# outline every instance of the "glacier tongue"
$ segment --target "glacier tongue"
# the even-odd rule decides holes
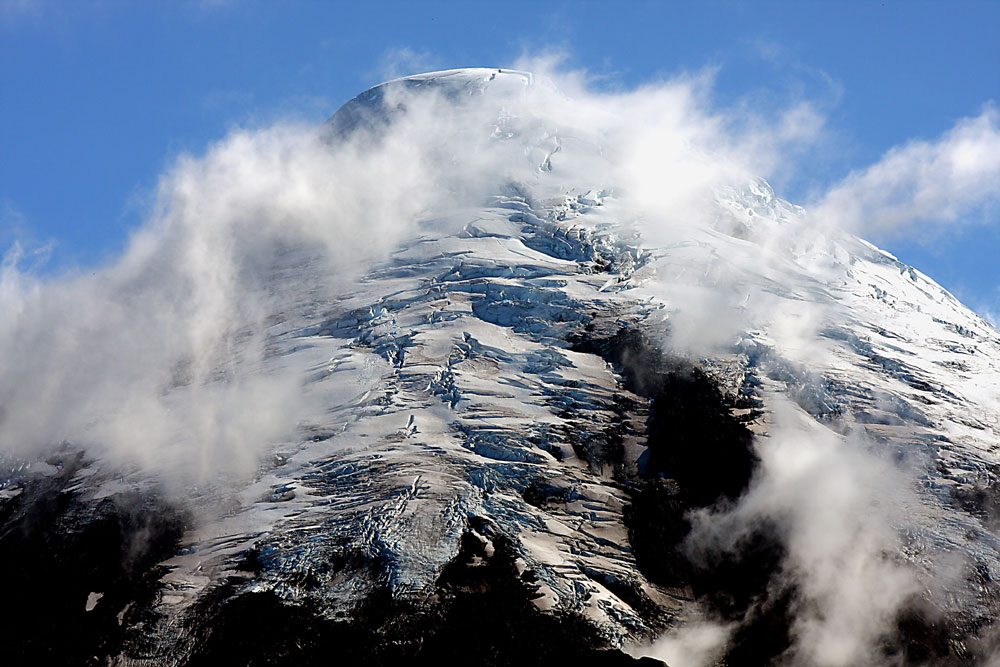
[[[166,536],[138,558],[127,583],[143,593],[81,585],[78,613],[94,615],[105,653],[125,664],[209,664],[251,629],[240,654],[271,650],[277,658],[338,649],[381,662],[457,658],[444,639],[488,645],[494,660],[593,659],[630,664],[622,649],[657,654],[655,638],[709,621],[722,628],[716,657],[732,664],[758,664],[784,655],[805,663],[864,664],[886,661],[954,663],[987,658],[1000,596],[1000,486],[1000,333],[921,273],[855,236],[810,228],[804,210],[777,198],[763,179],[715,189],[711,221],[654,230],[614,183],[566,181],[606,158],[601,136],[548,126],[503,103],[535,85],[524,72],[482,69],[413,76],[374,88],[345,105],[325,128],[332,143],[363,132],[373,142],[425,97],[440,97],[449,108],[498,99],[473,125],[515,158],[483,197],[425,213],[416,238],[348,287],[321,280],[323,250],[306,242],[277,251],[267,277],[282,306],[268,318],[267,355],[252,372],[298,378],[302,403],[314,411],[285,442],[273,443],[251,482],[190,486],[191,501],[155,534]],[[51,489],[76,503],[59,522],[84,530],[87,510],[135,496],[157,513],[155,475],[74,454],[68,444],[63,456],[31,468],[13,463],[0,489],[7,527],[19,524]],[[820,581],[837,566],[845,579],[882,573],[902,579],[877,626],[858,633],[858,654],[832,654],[823,645],[824,618],[866,617],[870,610]],[[832,522],[828,541],[833,567],[797,539],[814,535],[821,519]],[[840,484],[828,502],[788,491],[804,479],[825,493],[824,480]],[[829,475],[790,469],[828,461]],[[812,618],[808,607],[831,604]]]

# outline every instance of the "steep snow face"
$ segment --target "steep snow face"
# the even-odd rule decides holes
[[[413,234],[357,280],[326,281],[329,249],[311,237],[281,244],[260,266],[275,306],[266,316],[265,353],[252,368],[233,363],[206,384],[227,382],[226,373],[295,380],[303,416],[296,430],[270,446],[249,483],[190,485],[189,529],[162,565],[155,594],[83,589],[78,607],[118,639],[99,648],[137,665],[209,660],[241,604],[267,599],[336,628],[371,623],[381,660],[408,657],[444,630],[411,618],[448,617],[473,590],[490,589],[467,572],[502,572],[539,618],[584,619],[590,647],[623,648],[676,662],[752,664],[781,657],[804,664],[958,663],[988,657],[1000,582],[999,501],[1000,333],[924,275],[854,236],[814,226],[805,211],[774,196],[768,183],[724,170],[679,185],[664,176],[658,190],[634,177],[614,105],[584,109],[520,71],[476,69],[418,75],[377,86],[346,104],[323,129],[332,151],[347,143],[372,152],[402,144],[444,193],[404,223]],[[124,472],[112,461],[64,458],[10,470],[2,489],[4,507],[21,507],[42,483],[76,495],[83,506],[155,487],[155,472]],[[694,169],[709,157],[663,154]],[[682,407],[690,395],[713,404],[703,412]]]

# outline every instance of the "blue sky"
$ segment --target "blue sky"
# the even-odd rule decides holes
[[[669,3],[665,2],[417,2],[347,3],[239,1],[126,3],[114,1],[0,0],[0,249],[19,242],[29,248],[52,247],[45,272],[93,266],[118,254],[145,214],[159,176],[181,152],[199,153],[234,127],[263,126],[287,118],[320,123],[348,98],[393,74],[465,66],[507,66],[524,56],[559,51],[569,67],[587,69],[597,87],[628,87],[686,72],[715,71],[714,102],[724,108],[776,109],[805,99],[824,116],[823,140],[788,173],[770,174],[780,196],[801,203],[913,139],[935,142],[963,119],[980,115],[991,101],[1000,103],[1000,2]],[[971,206],[957,222],[940,223],[931,211],[919,224],[891,230],[872,229],[873,240],[930,275],[982,313],[1000,314],[1000,212],[996,205],[997,185],[989,186],[994,205]]]

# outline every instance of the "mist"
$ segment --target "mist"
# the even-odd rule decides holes
[[[322,264],[313,276],[334,294],[416,229],[420,211],[437,205],[448,196],[417,147],[402,143],[366,153],[363,142],[330,145],[314,127],[282,125],[259,130],[239,130],[209,148],[203,157],[182,156],[162,178],[146,224],[133,235],[122,257],[92,272],[43,280],[19,269],[25,258],[17,246],[5,255],[0,295],[6,316],[0,325],[0,349],[5,360],[0,387],[4,418],[0,432],[5,453],[21,456],[69,442],[96,456],[182,480],[200,481],[217,474],[248,475],[266,444],[295,436],[296,425],[316,406],[302,405],[301,380],[265,365],[269,320],[287,307],[274,275],[283,253],[303,252]]]
[[[719,192],[752,190],[767,202],[760,176],[801,165],[826,136],[821,105],[799,99],[777,114],[755,115],[744,105],[720,108],[712,98],[712,71],[687,74],[628,90],[598,91],[586,73],[567,71],[549,57],[516,64],[535,74],[460,96],[434,88],[389,87],[384,102],[393,122],[360,124],[340,133],[294,123],[236,130],[198,155],[181,155],[160,178],[155,200],[121,256],[91,272],[41,278],[19,245],[4,255],[0,284],[0,447],[5,456],[29,460],[68,443],[113,466],[132,467],[177,487],[219,479],[246,480],[275,443],[304,441],[301,425],[330,407],[303,390],[302,374],[277,362],[270,351],[277,323],[292,321],[302,309],[320,315],[374,267],[419,238],[460,232],[463,214],[513,186],[541,201],[595,188],[612,192],[605,214],[637,228],[645,246],[662,251],[656,274],[641,289],[667,304],[671,335],[660,343],[693,359],[733,350],[743,331],[768,327],[777,345],[805,359],[826,353],[818,331],[831,305],[777,295],[773,284],[791,271],[821,282],[834,270],[821,262],[791,264],[789,247],[824,246],[840,230],[861,233],[935,217],[949,221],[992,200],[997,175],[996,110],[960,122],[937,142],[915,142],[889,152],[880,163],[849,175],[819,198],[814,214],[776,201],[768,213],[786,225],[749,224],[754,212],[727,210],[719,205]],[[757,439],[762,465],[748,493],[734,505],[695,516],[690,552],[736,550],[740,537],[766,520],[778,524],[788,555],[774,584],[798,590],[792,657],[798,664],[865,665],[897,613],[921,587],[911,567],[892,559],[912,496],[913,474],[886,460],[855,435],[837,434],[775,395],[769,398],[769,436]],[[722,653],[731,628],[707,618],[676,629],[647,649],[676,666],[709,664]],[[699,257],[698,238],[738,230],[729,258],[704,257],[705,273],[694,275],[671,257]],[[281,279],[290,266],[301,270],[294,280]]]

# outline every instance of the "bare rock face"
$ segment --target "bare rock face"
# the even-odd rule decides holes
[[[763,181],[719,192],[717,226],[691,229],[670,247],[646,248],[610,183],[562,183],[557,161],[577,159],[559,128],[540,128],[504,108],[485,136],[517,144],[532,177],[500,179],[494,191],[449,210],[428,212],[422,234],[342,292],[312,279],[327,266],[309,244],[277,248],[267,271],[283,306],[269,318],[267,372],[292,369],[324,409],[266,455],[252,480],[235,486],[192,485],[181,499],[147,471],[121,470],[66,443],[47,463],[10,461],[0,495],[0,559],[10,579],[7,606],[20,612],[0,630],[9,664],[37,663],[141,665],[478,664],[488,665],[657,664],[653,640],[703,618],[725,626],[729,635],[712,660],[719,664],[752,665],[806,658],[804,611],[836,597],[816,583],[822,571],[811,556],[808,506],[772,491],[785,480],[771,443],[791,421],[799,438],[841,443],[860,433],[879,460],[916,469],[911,512],[888,523],[899,550],[878,557],[928,583],[946,559],[961,574],[900,604],[868,652],[873,664],[967,664],[990,655],[1000,567],[996,532],[998,406],[976,390],[981,378],[997,381],[1000,334],[928,279],[859,239],[843,234],[804,249],[790,242],[777,259],[763,251],[762,235],[797,224],[802,211],[776,198]],[[454,111],[483,98],[503,101],[534,85],[529,75],[503,70],[455,70],[386,83],[351,100],[327,125],[328,141],[389,141],[383,131],[430,97]],[[758,319],[734,324],[738,335],[709,355],[694,355],[671,341],[686,312],[671,289],[688,281],[767,302],[771,313],[806,302],[819,308],[814,347],[799,347]]]

